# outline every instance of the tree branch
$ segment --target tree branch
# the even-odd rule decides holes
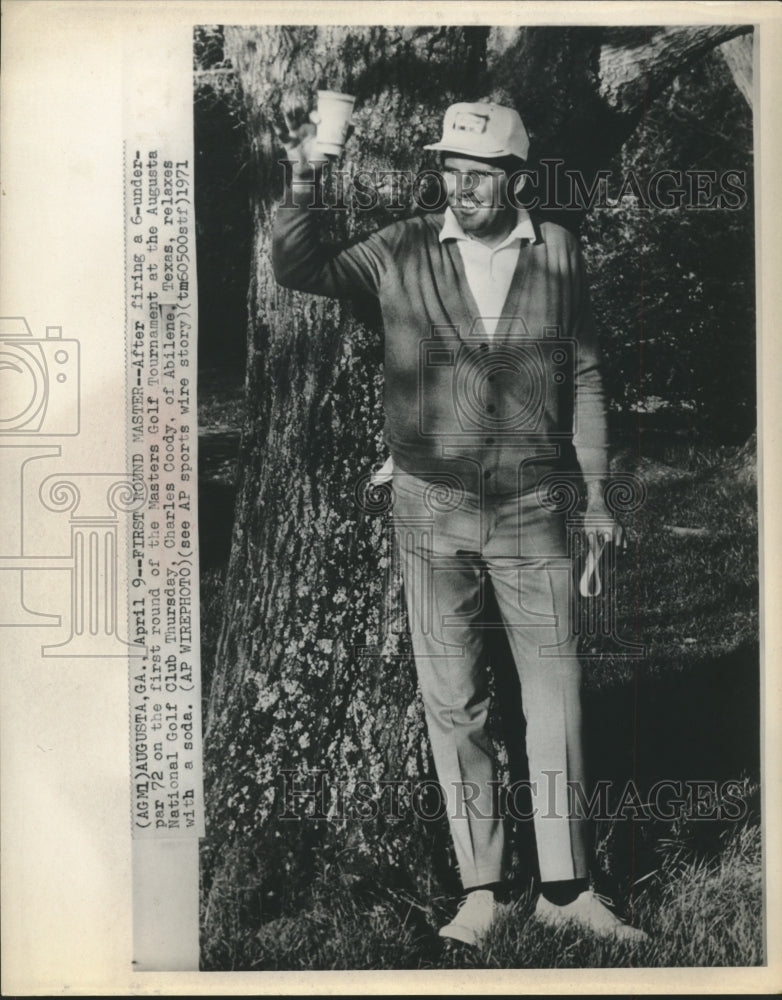
[[[753,105],[753,35],[747,34],[733,39],[719,47],[718,51],[727,64],[736,85],[751,109]]]
[[[635,120],[643,113],[644,106],[666,88],[680,72],[707,52],[727,41],[752,32],[752,25],[724,25],[695,27],[665,27],[652,30],[652,34],[643,41],[638,40],[638,29],[634,29],[631,39],[624,38],[621,29],[614,29],[600,49],[599,66],[599,91],[601,99],[615,114]]]

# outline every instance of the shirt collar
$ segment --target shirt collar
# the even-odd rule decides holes
[[[522,208],[517,208],[517,222],[514,228],[500,245],[490,249],[495,250],[508,246],[515,239],[527,239],[534,243],[538,237],[528,211]],[[470,240],[471,238],[462,228],[451,208],[447,207],[444,214],[443,224],[438,238],[441,243],[447,239]]]

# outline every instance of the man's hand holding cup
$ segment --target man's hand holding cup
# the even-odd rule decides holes
[[[295,177],[319,171],[327,159],[341,156],[348,133],[355,97],[331,91],[318,91],[317,109],[310,113],[308,120],[296,125],[293,114],[283,109],[279,112],[281,120],[275,130],[278,138],[284,147]]]

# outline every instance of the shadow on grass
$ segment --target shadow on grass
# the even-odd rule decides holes
[[[748,643],[713,660],[696,661],[674,672],[662,675],[646,675],[642,664],[635,668],[629,684],[585,691],[583,699],[585,726],[593,775],[621,782],[631,777],[643,788],[663,779],[688,781],[701,780],[729,781],[745,774],[759,775],[760,749],[758,724],[760,705],[760,681],[758,647]]]
[[[599,676],[603,663],[592,663],[586,672],[582,705],[590,788],[587,799],[598,781],[608,783],[606,803],[612,817],[610,869],[597,873],[606,881],[599,887],[610,895],[627,896],[631,885],[657,866],[653,847],[659,835],[665,838],[668,814],[701,811],[687,837],[695,850],[716,851],[720,834],[745,817],[738,807],[715,807],[714,801],[749,782],[760,780],[760,664],[757,643],[745,643],[722,655],[681,651],[674,662],[635,661],[606,664],[608,681]],[[495,734],[507,748],[507,777],[513,783],[529,780],[520,684],[503,631],[488,632],[495,689]],[[517,894],[538,878],[532,821],[509,824],[511,885]],[[660,820],[642,810],[659,782],[670,782],[657,794],[656,805],[666,818]],[[531,798],[523,792],[515,799],[520,812],[530,811]],[[623,803],[627,806],[617,821],[615,810]],[[606,836],[595,823],[595,837]],[[754,810],[756,803],[752,799],[746,808]],[[488,614],[493,611],[489,593]]]

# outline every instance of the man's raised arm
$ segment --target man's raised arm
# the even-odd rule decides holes
[[[346,249],[322,241],[320,233],[320,222],[325,208],[322,197],[322,160],[318,161],[314,126],[309,123],[279,135],[285,146],[289,162],[285,169],[287,187],[283,203],[278,209],[274,223],[272,241],[272,263],[276,281],[285,287],[320,295],[341,298],[351,298],[377,294],[383,265],[382,241],[371,237]]]

